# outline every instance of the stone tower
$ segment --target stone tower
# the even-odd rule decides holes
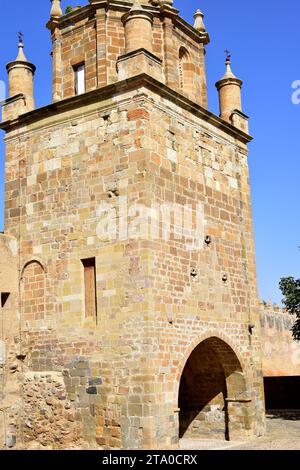
[[[10,96],[4,104],[1,128],[6,131],[6,185],[5,234],[0,242],[10,262],[14,287],[9,291],[12,313],[8,316],[4,305],[7,378],[4,384],[8,428],[3,426],[7,445],[29,448],[177,448],[180,437],[246,438],[262,433],[264,428],[264,404],[261,359],[261,345],[247,155],[250,140],[247,118],[241,108],[241,81],[234,77],[227,60],[227,73],[217,84],[220,94],[221,118],[207,110],[205,48],[209,40],[200,9],[196,12],[194,28],[181,18],[172,1],[89,0],[88,4],[63,15],[59,0],[52,0],[49,28],[53,46],[53,104],[34,110],[32,79],[35,67],[22,56],[8,66],[10,77]]]

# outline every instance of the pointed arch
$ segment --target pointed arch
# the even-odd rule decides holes
[[[236,345],[235,345],[230,337],[216,329],[212,328],[207,331],[203,334],[196,337],[185,352],[180,363],[180,366],[177,373],[177,384],[179,388],[180,379],[185,366],[188,359],[191,354],[196,347],[201,343],[210,338],[215,338],[220,340],[227,344],[234,352],[243,370],[247,369],[246,368],[246,364],[241,353]]]
[[[20,275],[21,280],[22,280],[24,272],[27,267],[28,266],[33,263],[37,263],[41,268],[44,271],[45,275],[47,271],[46,268],[41,260],[37,258],[32,258],[34,259],[30,259],[24,263],[23,268],[21,270],[21,277]]]

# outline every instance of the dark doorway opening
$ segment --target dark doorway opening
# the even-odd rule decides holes
[[[235,397],[242,397],[245,392],[245,383],[242,369],[239,361],[233,350],[223,341],[213,336],[199,344],[192,352],[185,365],[181,378],[179,390],[179,437],[230,440],[229,417],[229,399],[232,410],[233,406],[231,402],[235,402]],[[230,426],[234,428],[234,419],[232,415]],[[234,406],[242,407],[238,400]],[[241,409],[241,417],[244,410]]]
[[[265,377],[264,382],[266,410],[300,410],[300,376],[291,376],[287,377]]]

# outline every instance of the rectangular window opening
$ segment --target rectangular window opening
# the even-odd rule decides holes
[[[96,258],[83,259],[82,262],[84,269],[85,296],[85,314],[87,318],[95,318],[97,322],[97,306],[96,283]]]
[[[85,93],[86,89],[85,84],[85,65],[83,64],[79,64],[81,65],[74,66],[75,82],[75,94],[78,95]]]
[[[4,308],[10,295],[10,293],[1,293],[1,307]]]

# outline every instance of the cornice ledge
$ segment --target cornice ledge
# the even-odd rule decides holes
[[[41,108],[36,109],[20,116],[16,119],[12,121],[7,121],[0,124],[0,129],[8,132],[12,130],[16,127],[30,123],[70,109],[89,104],[98,100],[101,101],[122,93],[133,90],[139,87],[144,86],[162,96],[178,106],[190,112],[242,142],[246,144],[253,140],[252,136],[240,130],[231,124],[225,121],[211,112],[193,102],[186,97],[155,79],[144,73],[92,91],[56,102]]]

